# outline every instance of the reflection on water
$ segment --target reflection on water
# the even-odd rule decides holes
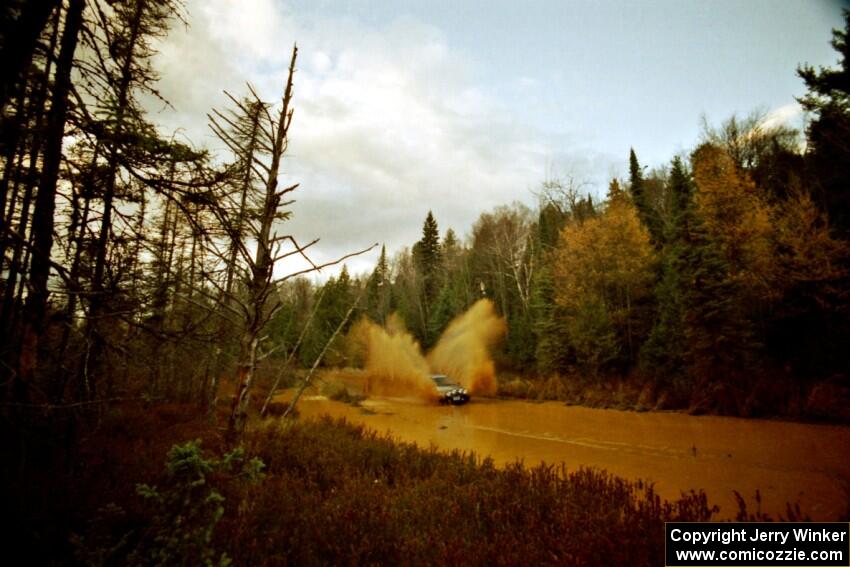
[[[573,407],[554,402],[539,404],[519,401],[477,400],[463,407],[436,406],[410,399],[379,398],[363,401],[365,410],[322,398],[307,398],[298,403],[301,416],[331,415],[387,432],[402,440],[449,449],[458,449],[491,456],[499,465],[519,459],[528,464],[565,462],[568,467],[596,466],[626,478],[653,480],[662,497],[675,497],[682,490],[705,488],[711,502],[721,506],[720,517],[731,517],[736,510],[733,490],[738,490],[751,502],[756,489],[762,493],[762,509],[773,515],[784,513],[786,501],[799,501],[804,512],[816,520],[835,520],[847,507],[843,479],[850,480],[850,428],[845,427],[666,413],[641,413]]]

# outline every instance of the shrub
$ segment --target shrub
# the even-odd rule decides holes
[[[210,460],[203,457],[199,440],[173,446],[169,452],[166,467],[166,477],[161,487],[141,483],[136,486],[136,492],[147,504],[147,522],[138,528],[138,534],[131,530],[112,541],[103,535],[104,530],[114,536],[116,523],[124,518],[123,510],[113,504],[100,509],[94,521],[89,538],[75,537],[78,558],[85,564],[100,565],[117,561],[129,565],[185,565],[226,566],[232,563],[225,553],[218,553],[211,543],[214,528],[224,513],[224,497],[209,481],[216,471],[232,478],[255,482],[262,477],[263,462],[256,458],[246,460],[243,449],[238,448],[225,454],[220,460]]]
[[[62,489],[13,512],[15,518],[54,518],[52,523],[11,549],[43,564],[68,564],[70,531],[82,534],[73,538],[78,563],[93,565],[211,565],[231,562],[240,565],[403,564],[551,564],[584,565],[607,564],[654,565],[663,562],[663,521],[671,520],[707,521],[716,513],[702,492],[692,492],[672,501],[662,501],[649,483],[624,481],[603,471],[552,466],[524,467],[518,463],[502,468],[473,454],[425,449],[340,421],[265,420],[244,433],[244,450],[226,451],[203,412],[155,406],[137,412],[127,405],[122,419],[86,438],[69,461],[79,473],[51,469],[53,478]],[[163,453],[169,453],[165,469],[151,467]],[[217,450],[204,453],[195,436]]]
[[[543,466],[528,469],[518,463],[498,470],[491,461],[466,453],[444,453],[407,444],[343,422],[326,420],[265,425],[247,434],[246,447],[267,462],[268,474],[264,484],[244,493],[237,514],[222,519],[220,537],[229,554],[243,564],[260,565],[293,564],[615,564],[654,565],[663,562],[663,522],[674,520],[707,521],[715,512],[702,492],[686,494],[674,502],[662,501],[649,483],[625,481],[598,470]]]

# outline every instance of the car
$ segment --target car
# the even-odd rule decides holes
[[[440,404],[462,405],[469,401],[470,397],[467,390],[458,384],[451,381],[449,377],[445,375],[432,375],[431,378],[434,383]]]

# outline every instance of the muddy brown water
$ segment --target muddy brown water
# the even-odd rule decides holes
[[[754,507],[753,496],[758,488],[762,497],[762,510],[774,516],[785,511],[785,502],[797,502],[813,520],[835,520],[847,510],[850,478],[850,427],[709,416],[691,416],[679,413],[645,413],[567,406],[557,402],[537,403],[478,398],[461,407],[431,405],[415,399],[369,398],[360,408],[316,396],[304,396],[299,403],[300,414],[305,417],[331,415],[387,433],[400,440],[449,450],[458,449],[492,457],[498,466],[521,459],[526,465],[564,462],[569,469],[584,466],[598,467],[625,478],[651,480],[662,497],[673,498],[693,488],[704,488],[711,503],[721,506],[720,518],[732,518],[737,510],[733,491],[738,490]]]

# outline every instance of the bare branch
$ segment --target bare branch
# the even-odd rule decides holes
[[[275,283],[281,283],[297,276],[316,271],[319,271],[324,268],[338,264],[352,257],[355,257],[366,253],[377,247],[379,243],[375,243],[369,247],[356,252],[347,254],[335,260],[309,268],[295,272],[275,281]]]

